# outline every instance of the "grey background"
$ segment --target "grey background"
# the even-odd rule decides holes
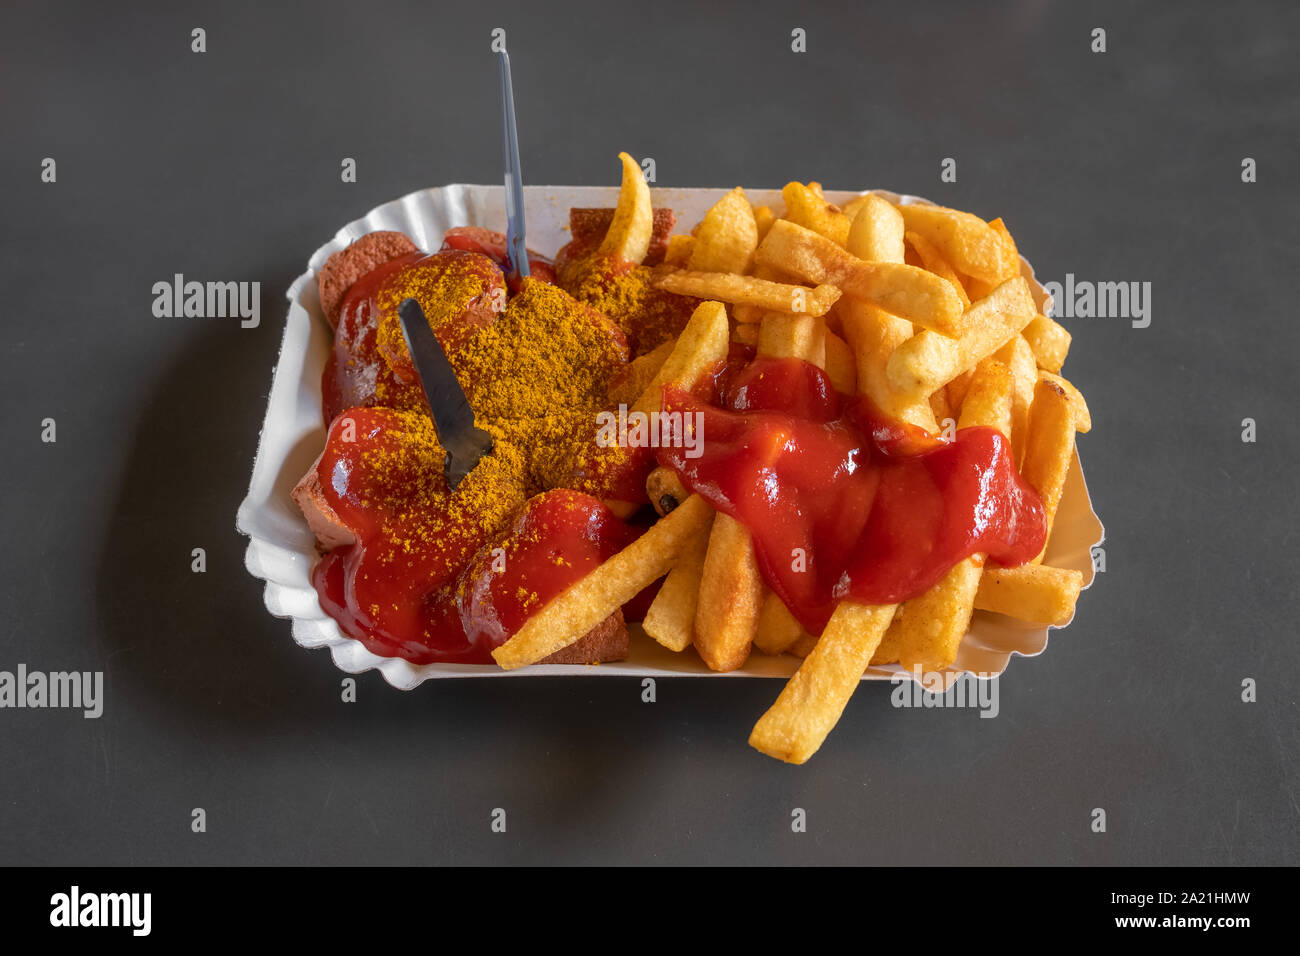
[[[1300,854],[1297,796],[1295,414],[1296,129],[1300,75],[1290,41],[1300,24],[1294,4],[1067,5],[1024,1],[1000,5],[608,4],[544,11],[503,4],[137,5],[8,3],[0,17],[0,174],[4,368],[0,668],[105,670],[107,711],[98,722],[64,711],[0,710],[0,863],[765,862],[1294,864]],[[883,186],[1005,218],[1041,277],[1152,281],[1154,320],[1145,330],[1118,319],[1077,319],[1067,373],[1086,390],[1096,427],[1080,441],[1096,507],[1108,529],[1108,567],[1043,656],[1013,661],[1001,684],[1001,715],[891,709],[887,685],[863,686],[819,756],[797,769],[752,752],[745,737],[780,688],[768,681],[664,681],[650,706],[633,680],[444,681],[404,694],[365,674],[355,704],[340,703],[340,675],[325,653],[298,649],[241,565],[245,542],[234,532],[281,333],[285,290],[317,245],[373,206],[421,186],[500,178],[493,26],[509,30],[526,179],[536,183],[613,184],[617,150],[656,157],[660,186],[772,186],[815,177],[831,188]],[[262,325],[152,317],[150,285],[173,275],[262,281]],[[1108,28],[1109,53],[1089,53],[1091,27]],[[339,183],[341,157],[358,158],[359,183]],[[939,161],[957,157],[959,183],[939,183]],[[1240,183],[1241,157],[1258,159],[1259,183]],[[509,833],[489,832],[491,808],[508,809]],[[808,30],[808,54],[788,51],[793,26]],[[207,29],[208,53],[189,52],[191,27]],[[808,810],[808,833],[790,833],[791,807]],[[208,573],[190,573],[190,549],[207,548]],[[190,808],[207,809],[208,833],[190,833]],[[38,180],[44,156],[58,159],[58,184]],[[1091,808],[1108,810],[1109,832],[1090,833]],[[1240,702],[1243,677],[1259,681],[1259,703]],[[57,445],[38,439],[45,416],[58,420]],[[1258,443],[1240,442],[1244,416],[1258,420]]]

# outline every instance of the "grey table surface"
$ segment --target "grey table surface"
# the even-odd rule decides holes
[[[97,721],[66,710],[0,709],[0,862],[81,864],[614,863],[1296,864],[1300,854],[1296,513],[1295,274],[1300,194],[1294,169],[1300,74],[1290,41],[1300,29],[1294,4],[1061,4],[1026,1],[1001,4],[595,4],[565,9],[505,4],[151,4],[7,4],[0,16],[0,172],[4,369],[0,669],[103,670],[106,708]],[[235,529],[283,326],[284,292],[314,248],[371,207],[424,185],[499,181],[501,158],[491,29],[500,26],[512,52],[525,177],[533,183],[613,184],[617,150],[655,157],[660,186],[772,186],[813,177],[832,188],[886,187],[1006,219],[1041,277],[1151,282],[1152,323],[1077,318],[1067,373],[1086,390],[1096,426],[1080,443],[1095,505],[1108,530],[1106,569],[1044,655],[1014,659],[1000,683],[1000,714],[892,708],[888,685],[863,685],[822,752],[803,768],[780,765],[746,746],[747,732],[780,688],[771,681],[662,680],[650,705],[634,680],[556,679],[436,682],[402,694],[369,672],[348,704],[328,654],[300,649],[264,608]],[[151,286],[174,276],[261,282],[262,323],[153,317]],[[341,158],[357,159],[358,182],[340,182]],[[942,158],[957,159],[957,183],[940,182]],[[1107,29],[1107,53],[1090,51],[1092,28]],[[207,573],[191,573],[192,548],[206,548]],[[1242,183],[1242,158],[1257,160],[1258,182]],[[807,811],[807,833],[791,832],[792,808]],[[807,53],[790,51],[793,28],[806,29]],[[507,832],[491,832],[493,808],[507,810]],[[206,53],[191,52],[192,28],[206,30]],[[43,158],[56,159],[57,182],[41,182]],[[41,441],[43,419],[56,419],[57,442]],[[1242,442],[1242,419],[1257,421],[1257,441]],[[193,833],[192,810],[205,809],[207,832]],[[1106,832],[1092,830],[1094,808],[1107,810]],[[1244,679],[1257,682],[1257,701],[1242,701]]]

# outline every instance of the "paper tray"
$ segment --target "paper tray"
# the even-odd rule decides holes
[[[289,493],[324,446],[325,430],[321,420],[321,374],[332,344],[332,333],[320,307],[315,274],[330,255],[366,233],[378,230],[404,231],[424,250],[437,249],[447,228],[466,225],[502,230],[505,220],[503,187],[458,184],[419,191],[385,204],[346,226],[310,257],[308,269],[288,289],[289,311],[247,496],[238,509],[237,529],[250,538],[245,564],[251,574],[266,582],[264,601],[271,614],[291,619],[293,639],[304,648],[328,647],[337,666],[350,674],[377,668],[392,686],[408,690],[429,679],[450,677],[625,676],[789,677],[800,662],[789,654],[772,657],[755,652],[743,669],[723,675],[709,671],[691,649],[678,655],[664,649],[633,627],[630,656],[626,661],[596,665],[538,665],[508,672],[489,665],[440,664],[414,665],[402,659],[379,657],[341,632],[335,621],[322,611],[309,575],[318,558],[313,536]],[[1003,673],[1012,654],[1034,656],[1046,648],[1049,628],[1027,624],[999,615],[977,611],[953,666],[944,673],[944,687],[962,672],[990,676]],[[1086,588],[1094,579],[1091,548],[1103,540],[1104,531],[1092,508],[1076,451],[1047,551],[1046,564],[1082,571]],[[616,205],[618,187],[530,187],[524,187],[529,248],[551,256],[567,241],[568,208]],[[653,205],[674,208],[680,224],[695,224],[726,189],[652,189]],[[1021,265],[1039,308],[1047,313],[1051,303],[1025,260]],[[779,190],[746,190],[754,203],[783,206]],[[896,665],[869,668],[862,679],[890,679],[903,671]],[[876,190],[891,201],[927,203],[922,199]],[[827,192],[827,199],[841,204],[855,193]]]

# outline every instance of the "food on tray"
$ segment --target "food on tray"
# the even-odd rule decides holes
[[[690,233],[674,235],[675,215],[655,207],[636,161],[622,153],[623,180],[616,209],[571,209],[570,240],[552,262],[530,251],[531,277],[509,281],[504,236],[479,228],[449,229],[441,249],[426,254],[400,233],[371,233],[332,256],[319,273],[321,304],[336,336],[322,385],[326,447],[294,493],[324,553],[313,577],[322,605],[346,633],[382,656],[516,668],[543,662],[593,663],[624,658],[632,641],[652,640],[721,672],[742,667],[752,653],[797,655],[803,663],[749,738],[763,752],[798,764],[819,749],[868,665],[948,668],[977,608],[1049,625],[1070,619],[1083,575],[1041,563],[1074,453],[1074,434],[1092,427],[1084,396],[1060,374],[1070,334],[1037,310],[1006,224],[935,206],[899,205],[867,193],[838,208],[812,183],[790,183],[782,192],[785,210],[753,205],[741,188],[725,194]],[[443,474],[445,456],[397,314],[407,298],[417,300],[492,448],[454,488]]]

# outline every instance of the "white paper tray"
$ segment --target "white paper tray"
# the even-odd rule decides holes
[[[379,657],[341,632],[335,621],[322,611],[309,577],[317,558],[313,536],[289,493],[322,449],[326,432],[321,420],[321,376],[333,336],[319,305],[316,274],[329,255],[375,229],[406,232],[422,249],[436,250],[447,227],[469,225],[504,230],[505,216],[502,186],[453,185],[418,191],[381,206],[348,225],[312,254],[307,269],[288,289],[289,309],[248,492],[237,513],[237,529],[250,538],[245,564],[251,574],[266,582],[264,601],[271,614],[291,619],[294,641],[306,648],[328,647],[338,668],[351,674],[377,668],[394,688],[411,689],[428,679],[449,677],[630,676],[789,677],[800,663],[790,655],[771,657],[755,652],[744,669],[723,675],[709,671],[692,650],[674,655],[634,629],[629,659],[600,665],[538,665],[508,672],[489,665],[435,664],[417,666],[400,659]],[[991,677],[1004,671],[1012,654],[1034,656],[1046,648],[1049,628],[977,611],[953,667],[945,674],[945,687],[963,671]],[[1081,570],[1086,588],[1093,580],[1091,549],[1105,534],[1092,506],[1076,454],[1057,515],[1046,561],[1051,565]],[[530,248],[551,256],[566,242],[569,207],[615,206],[618,188],[533,186],[524,188]],[[672,207],[684,228],[694,224],[726,189],[653,189],[654,205]],[[1051,304],[1028,263],[1021,264],[1040,309],[1046,312]],[[779,190],[746,190],[752,201],[782,207]],[[897,665],[869,668],[863,679],[889,679],[901,672]],[[907,203],[928,201],[878,190],[882,196]],[[830,201],[845,202],[854,193],[828,192]]]

